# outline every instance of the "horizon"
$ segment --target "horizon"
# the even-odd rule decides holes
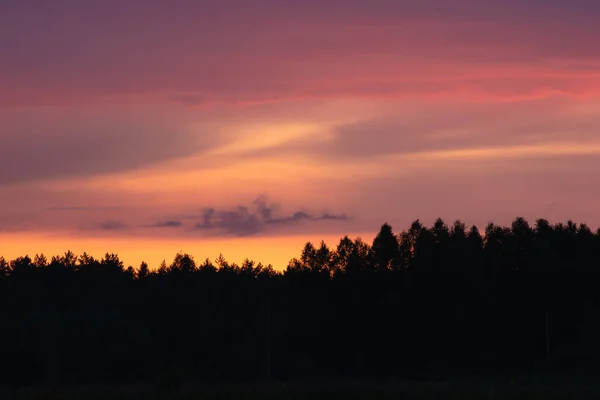
[[[224,249],[218,250],[214,245],[210,247],[210,239],[189,244],[173,238],[166,244],[161,241],[162,246],[157,250],[155,243],[161,239],[146,240],[148,239],[128,240],[125,247],[113,238],[95,239],[78,239],[71,237],[55,238],[56,243],[71,242],[71,247],[63,251],[56,252],[48,251],[30,251],[28,245],[20,244],[19,238],[12,237],[16,244],[8,253],[0,253],[0,259],[3,258],[8,262],[17,258],[26,256],[32,259],[37,255],[44,255],[49,259],[53,256],[61,256],[70,251],[78,257],[85,253],[100,261],[106,254],[116,254],[126,267],[132,267],[137,270],[142,262],[147,264],[150,270],[157,270],[163,261],[168,266],[178,254],[189,255],[198,265],[207,260],[213,262],[221,256],[231,264],[241,265],[246,259],[265,266],[272,266],[275,271],[281,272],[287,269],[291,261],[299,257],[304,246],[308,243],[318,247],[322,242],[333,252],[342,239],[347,237],[353,240],[360,239],[370,246],[383,226],[389,225],[400,242],[402,234],[408,231],[410,227],[399,228],[385,222],[379,226],[374,234],[346,234],[339,237],[333,236],[322,237],[292,236],[283,238],[253,237],[230,238],[226,240],[212,239],[221,245],[225,245]],[[591,226],[581,221],[552,221],[542,218],[532,221],[524,220],[534,232],[537,220],[544,220],[553,227],[574,223],[578,229],[586,225],[595,236],[600,236],[600,226]],[[467,230],[476,227],[483,240],[486,236],[486,227],[490,225],[510,229],[511,224],[498,224],[491,221],[484,225],[466,224],[461,220],[442,221],[451,233],[454,224],[458,222],[464,224]],[[57,248],[52,239],[42,236],[39,241],[48,249]],[[424,221],[417,219],[412,222],[420,222],[426,229],[432,229],[435,221]],[[259,258],[266,248],[271,249],[265,260]],[[202,246],[207,244],[208,240],[211,253],[206,253]],[[164,249],[171,250],[172,255],[164,256]],[[515,217],[512,222],[523,217]],[[256,245],[257,241],[263,245]]]
[[[100,257],[106,252],[117,253],[126,264],[136,267],[144,260],[153,269],[164,259],[167,263],[181,250],[201,260],[219,255],[239,264],[247,257],[282,270],[307,241],[324,241],[332,248],[345,235],[371,241],[386,220],[399,232],[417,218],[429,226],[438,216],[450,224],[457,219],[480,228],[491,222],[505,227],[518,215],[530,221],[543,217],[552,222],[572,220],[595,229],[600,225],[600,186],[593,184],[600,171],[600,53],[594,39],[600,36],[600,5],[586,0],[533,2],[457,0],[394,1],[294,2],[219,0],[169,2],[132,0],[116,4],[97,0],[56,2],[7,0],[0,13],[0,164],[0,254],[8,259],[27,254],[59,255],[68,250]]]

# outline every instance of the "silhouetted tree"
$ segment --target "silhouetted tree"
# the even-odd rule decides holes
[[[196,265],[193,257],[185,253],[177,253],[172,263],[169,268],[169,272],[191,274],[196,270]]]
[[[166,260],[163,260],[159,266],[157,270],[157,274],[160,276],[163,276],[167,274],[168,272],[168,268],[166,262]]]
[[[11,272],[10,262],[9,264],[4,257],[0,256],[0,280],[8,276]]]
[[[137,279],[142,280],[146,279],[150,274],[149,268],[147,263],[143,262],[141,262],[140,267],[139,267],[136,275]]]
[[[34,257],[33,263],[36,268],[42,268],[47,266],[48,262],[46,257],[42,254],[36,254]]]
[[[337,246],[336,252],[333,254],[332,267],[334,274],[340,273],[344,273],[347,269],[350,258],[354,250],[354,243],[348,236],[344,236],[340,241]]]
[[[381,227],[372,244],[372,250],[376,269],[380,271],[397,270],[398,268],[397,262],[398,260],[399,245],[398,240],[392,228],[389,224],[385,223]]]

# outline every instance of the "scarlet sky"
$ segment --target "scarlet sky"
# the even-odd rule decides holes
[[[555,222],[570,219],[597,227],[600,220],[600,3],[596,0],[416,0],[194,0],[1,0],[0,11],[0,254],[10,257],[41,252],[51,255],[70,250],[101,255],[107,251],[119,253],[126,263],[136,265],[143,259],[155,266],[182,249],[201,259],[222,253],[238,263],[245,255],[281,268],[299,252],[304,241],[325,239],[332,246],[344,234],[370,239],[384,221],[401,230],[416,218],[429,225],[437,217],[483,226],[488,222],[507,224],[518,215],[533,221],[541,216]]]

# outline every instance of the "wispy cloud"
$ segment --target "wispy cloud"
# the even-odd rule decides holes
[[[70,211],[78,212],[101,211],[113,211],[118,210],[122,207],[97,206],[57,206],[55,207],[46,207],[45,210],[50,211],[57,211],[72,212]]]
[[[350,217],[345,214],[339,214],[339,215],[326,212],[326,213],[314,218],[314,220],[334,220],[343,221],[351,219],[351,217]]]
[[[169,220],[165,221],[161,221],[151,226],[158,228],[175,228],[180,227],[183,225],[181,221],[173,220]]]
[[[76,110],[56,108],[51,111],[35,108],[11,110],[0,109],[0,136],[3,154],[0,158],[0,185],[67,178],[96,176],[102,174],[126,171],[195,154],[200,154],[216,147],[222,139],[216,132],[199,132],[197,128],[192,132],[189,127],[192,119],[189,114],[150,107],[141,107],[125,111],[116,107],[93,110],[82,108]]]
[[[113,220],[103,222],[100,226],[100,229],[108,231],[122,230],[129,229],[128,225],[121,221]]]

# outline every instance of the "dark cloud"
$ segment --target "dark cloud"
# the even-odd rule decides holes
[[[202,217],[202,222],[196,223],[195,228],[201,230],[221,230],[227,233],[242,236],[248,236],[259,232],[262,228],[262,221],[258,212],[250,212],[247,207],[238,206],[235,210],[221,211],[210,208],[204,209]]]
[[[195,229],[200,230],[213,230],[236,236],[248,236],[256,234],[264,230],[270,225],[285,225],[299,223],[306,221],[341,220],[346,220],[350,218],[344,215],[337,215],[329,213],[325,213],[318,215],[313,215],[304,211],[298,211],[286,216],[275,216],[275,212],[279,207],[275,204],[270,204],[265,196],[260,196],[253,203],[253,208],[239,206],[230,210],[218,210],[214,208],[205,208],[200,218],[202,220],[195,225]]]
[[[120,230],[124,230],[130,228],[126,224],[120,221],[112,220],[111,220],[103,222],[100,226],[100,229],[108,231]]]
[[[297,212],[296,212],[292,215],[287,217],[277,218],[270,219],[266,220],[266,223],[276,224],[283,223],[287,223],[300,221],[305,220],[310,220],[311,216],[307,213],[305,212],[299,211]]]
[[[320,216],[313,219],[316,220],[334,220],[343,221],[351,219],[352,218],[344,214],[342,214],[338,215],[329,213],[325,213]]]
[[[44,209],[51,211],[66,211],[64,212],[75,211],[87,212],[90,211],[111,211],[118,210],[122,207],[106,207],[86,206],[58,206],[54,207],[48,207]]]
[[[181,221],[173,220],[168,220],[166,221],[162,221],[157,223],[152,227],[161,228],[174,228],[183,226]]]

